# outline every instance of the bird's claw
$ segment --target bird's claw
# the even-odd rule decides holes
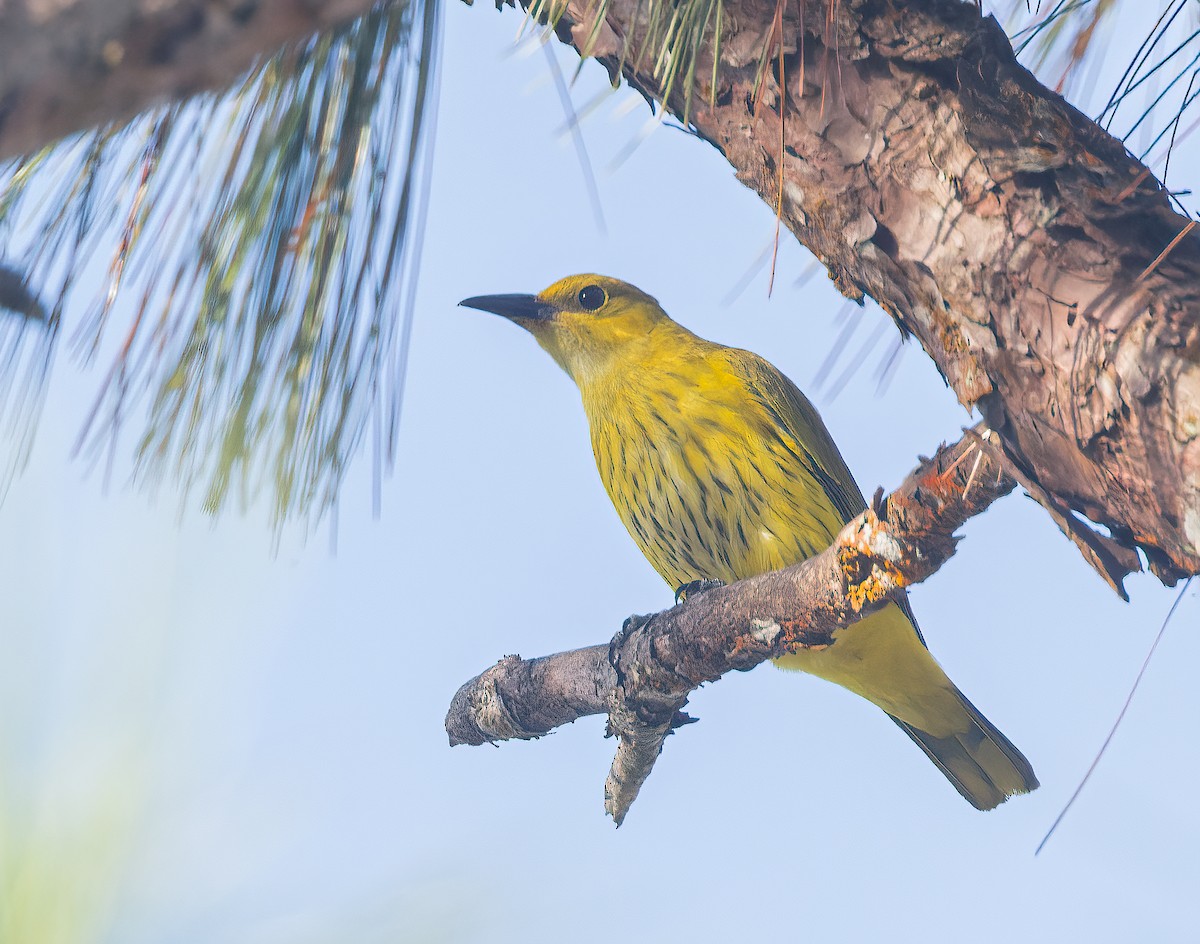
[[[675,592],[675,604],[679,605],[686,601],[690,595],[695,595],[724,586],[724,581],[717,579],[699,579],[687,582],[678,587]]]

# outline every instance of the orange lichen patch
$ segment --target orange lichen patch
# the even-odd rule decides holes
[[[847,588],[847,596],[854,609],[859,611],[872,602],[880,601],[887,597],[889,591],[884,589],[884,584],[873,576],[866,580],[855,583],[848,583]]]
[[[891,560],[881,557],[866,546],[838,548],[838,562],[846,583],[847,598],[855,612],[861,612],[865,607],[888,600],[895,591],[906,586],[909,582],[904,572],[904,562]]]
[[[939,340],[944,349],[951,354],[965,354],[969,349],[969,343],[962,333],[958,326],[952,323],[945,323],[940,326]]]

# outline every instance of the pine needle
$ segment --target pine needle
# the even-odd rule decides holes
[[[1149,649],[1124,702],[1109,732],[1075,790],[1064,806],[1035,850],[1034,856],[1039,854],[1045,846],[1077,799],[1092,775],[1131,705],[1134,696],[1171,620],[1193,579],[1189,577],[1184,583],[1175,599]]]
[[[146,417],[135,438],[135,477],[151,487],[168,478],[184,496],[195,493],[211,513],[269,494],[273,522],[301,519],[311,525],[328,509],[368,427],[391,463],[399,414],[412,299],[427,189],[440,12],[435,0],[410,0],[382,7],[268,60],[230,93],[166,108],[128,125],[65,143],[30,160],[0,167],[0,237],[8,236],[4,253],[48,287],[55,320],[69,301],[89,306],[73,332],[77,356],[110,362],[78,447],[88,461],[109,465],[125,424]],[[0,336],[0,387],[28,362],[48,370],[50,357],[8,348]],[[97,262],[106,264],[108,277],[97,296],[78,277]],[[46,375],[15,386],[37,392]],[[130,320],[113,331],[116,314]]]

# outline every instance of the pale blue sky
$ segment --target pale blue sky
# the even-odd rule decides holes
[[[449,749],[441,722],[453,690],[506,652],[533,656],[608,639],[627,614],[663,608],[671,595],[626,536],[598,482],[575,388],[527,335],[501,319],[454,307],[466,295],[536,290],[568,272],[599,271],[638,283],[698,334],[760,352],[811,392],[864,491],[896,485],[915,460],[969,421],[920,349],[909,344],[885,396],[876,396],[873,370],[896,336],[879,309],[868,308],[833,377],[857,355],[864,365],[837,398],[811,384],[840,328],[841,301],[822,274],[795,287],[811,257],[784,233],[773,299],[763,270],[732,306],[720,303],[769,243],[775,220],[715,151],[672,129],[657,129],[617,171],[606,169],[648,118],[624,90],[584,125],[611,235],[598,234],[542,50],[511,53],[519,15],[449,3],[433,194],[396,474],[384,482],[381,519],[370,516],[370,463],[360,460],[343,495],[336,555],[325,538],[287,538],[277,556],[260,516],[179,519],[169,492],[155,500],[99,478],[66,459],[99,377],[60,360],[34,457],[0,509],[0,579],[7,605],[0,650],[0,835],[16,850],[23,835],[59,851],[39,866],[49,875],[94,859],[88,836],[124,836],[116,859],[95,861],[113,942],[474,941],[609,942],[615,921],[635,929],[627,940],[1090,940],[1187,940],[1200,918],[1200,815],[1196,803],[1200,600],[1191,592],[1096,776],[1044,854],[1032,852],[1101,742],[1174,595],[1146,576],[1131,580],[1132,606],[1118,601],[1030,499],[1015,494],[969,524],[958,555],[912,597],[930,647],[961,688],[1032,760],[1043,788],[985,815],[972,810],[879,710],[821,681],[762,668],[703,689],[691,702],[701,722],[673,738],[622,830],[602,815],[602,787],[613,746],[594,717],[533,743]],[[1195,144],[1172,161],[1177,185],[1198,182]],[[603,69],[588,64],[574,92],[582,104],[605,85]],[[73,893],[54,880],[63,908]]]

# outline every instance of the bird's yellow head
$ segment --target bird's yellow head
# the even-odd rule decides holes
[[[613,278],[591,274],[565,277],[536,295],[515,294],[471,297],[462,301],[460,305],[498,314],[527,329],[577,383],[584,383],[620,364],[625,359],[638,354],[642,344],[650,344],[652,332],[666,325],[677,328],[654,299],[634,286]]]

